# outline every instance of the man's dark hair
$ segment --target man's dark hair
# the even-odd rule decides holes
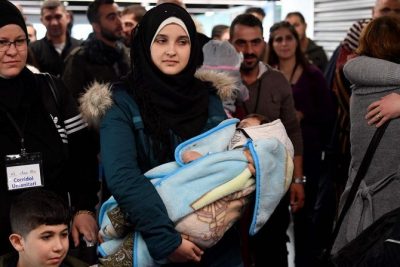
[[[305,20],[304,16],[299,12],[295,11],[297,12],[290,12],[286,15],[286,19],[293,16],[297,16],[304,25],[306,23]]]
[[[215,25],[212,29],[211,38],[213,39],[218,38],[219,40],[226,30],[229,30],[229,26],[220,24],[221,25]]]
[[[142,6],[138,4],[133,4],[135,5],[132,5],[125,7],[121,13],[121,15],[133,14],[134,15],[134,19],[136,22],[140,22],[144,15],[145,15],[146,11],[146,9]]]
[[[25,236],[38,227],[42,225],[58,225],[62,224],[69,225],[71,217],[70,211],[65,201],[59,197],[56,193],[42,189],[32,189],[17,196],[11,204],[10,213],[10,220],[12,232]]]
[[[99,18],[98,14],[100,6],[106,4],[114,4],[114,0],[94,0],[93,2],[89,4],[87,12],[87,17],[90,24],[99,22]]]
[[[62,7],[63,10],[66,11],[66,9],[64,5],[61,1],[57,0],[47,0],[45,1],[44,1],[41,7],[41,15],[43,15],[43,11],[46,9],[52,10],[56,9],[60,7]]]
[[[245,10],[245,14],[249,14],[254,13],[259,14],[263,19],[266,15],[265,11],[262,8],[258,7],[250,7]]]
[[[234,27],[239,24],[240,25],[242,25],[250,27],[256,27],[260,28],[261,32],[262,35],[263,33],[263,28],[262,23],[259,19],[254,16],[250,14],[240,14],[242,15],[238,15],[232,22],[230,28],[230,38],[232,39],[234,35]]]

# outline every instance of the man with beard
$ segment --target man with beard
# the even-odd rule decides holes
[[[249,99],[244,102],[242,106],[238,106],[238,117],[252,113],[260,114],[266,117],[269,122],[280,118],[294,146],[295,153],[294,160],[294,171],[292,183],[289,192],[281,201],[269,220],[261,230],[255,236],[250,238],[250,248],[254,261],[255,266],[279,266],[281,267],[288,266],[286,243],[288,239],[286,232],[289,222],[289,203],[292,212],[296,212],[302,208],[304,203],[304,193],[303,182],[305,181],[302,168],[302,152],[303,148],[301,132],[299,123],[297,119],[291,87],[282,73],[261,62],[262,55],[266,44],[263,38],[263,28],[260,20],[250,14],[243,14],[236,17],[233,21],[230,28],[230,40],[238,52],[243,53],[244,58],[240,69],[242,80],[249,90]]]
[[[37,64],[38,69],[42,72],[48,72],[56,76],[61,76],[64,64],[64,60],[73,49],[81,44],[79,40],[71,38],[67,30],[67,26],[70,21],[70,15],[62,3],[58,0],[46,0],[41,7],[41,22],[47,28],[46,36],[40,40],[31,43],[30,48],[33,59]]]
[[[122,42],[122,24],[117,4],[112,0],[96,0],[88,5],[87,17],[92,26],[93,31],[80,47],[73,50],[66,60],[64,72],[62,78],[65,84],[76,99],[83,93],[86,87],[95,81],[102,83],[118,81],[120,77],[125,75],[128,71],[129,67],[129,61]]]

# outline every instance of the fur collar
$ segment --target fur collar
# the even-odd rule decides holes
[[[98,128],[101,120],[107,111],[113,104],[111,85],[110,83],[99,83],[95,80],[87,89],[85,93],[79,98],[80,107],[80,111],[83,117],[89,125],[91,127]],[[218,94],[222,101],[232,98],[237,92],[237,79],[224,73],[208,70],[198,70],[195,75],[196,78],[206,82],[211,82],[216,89]]]

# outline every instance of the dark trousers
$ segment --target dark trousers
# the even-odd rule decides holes
[[[336,208],[335,191],[331,174],[321,161],[320,153],[315,153],[311,155],[305,153],[303,165],[304,169],[304,173],[307,177],[307,182],[304,187],[305,191],[305,203],[303,209],[293,214],[295,247],[295,263],[296,267],[315,267],[320,265],[319,258],[327,244],[332,230],[333,222]]]
[[[286,233],[290,220],[290,216],[288,208],[289,206],[289,194],[288,192],[281,201],[267,222],[256,235],[250,238],[250,247],[255,267],[288,267],[288,253],[286,244],[289,240]]]

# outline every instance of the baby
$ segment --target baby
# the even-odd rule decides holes
[[[287,185],[292,176],[290,164],[293,157],[293,147],[280,120],[267,123],[266,117],[256,114],[251,114],[235,125],[238,120],[223,122],[218,126],[210,130],[207,135],[195,137],[182,146],[177,148],[176,160],[189,165],[183,166],[174,162],[163,164],[164,168],[160,172],[159,166],[144,174],[154,178],[161,177],[157,186],[171,186],[165,191],[160,190],[160,195],[170,208],[168,211],[171,218],[180,218],[176,222],[176,229],[186,238],[205,248],[209,247],[216,243],[226,230],[240,217],[244,207],[248,202],[250,194],[255,191],[255,177],[268,182],[268,188],[275,188],[272,194],[266,193],[265,185],[261,181],[259,188],[260,205],[255,205],[255,214],[259,214],[257,210],[267,211],[266,219],[287,189]],[[122,250],[129,251],[132,247],[132,241],[128,232],[133,230],[115,201],[111,199],[110,204],[103,209],[106,215],[100,216],[101,226],[100,235],[104,240],[99,249],[104,260],[111,260],[121,251],[120,242],[127,242],[126,246],[122,245]],[[183,204],[180,210],[176,210],[176,197],[169,198],[171,191],[175,191],[177,185],[183,185],[185,189],[191,191],[193,183],[200,186],[203,193],[197,198],[197,192],[181,198],[188,200],[188,205]],[[222,211],[221,207],[225,211],[215,217],[210,217],[209,211]],[[254,153],[258,168],[256,177],[252,154]],[[277,168],[265,168],[269,164],[273,164]],[[210,189],[205,191],[206,183],[210,184]],[[249,140],[258,141],[256,147]],[[183,213],[186,208],[191,213]],[[239,155],[243,151],[245,158]],[[263,179],[267,174],[270,179]],[[260,221],[265,220],[262,214]],[[194,160],[201,158],[198,162]],[[160,176],[153,174],[157,172]]]
[[[228,148],[229,150],[242,147],[245,145],[247,139],[245,130],[242,130],[249,127],[256,126],[267,123],[267,121],[265,117],[259,114],[249,114],[246,118],[240,121],[237,126],[237,130],[232,138]],[[188,163],[197,159],[203,156],[203,155],[196,151],[192,150],[189,150],[182,153],[182,160],[184,163]],[[255,176],[255,169],[253,164],[253,160],[250,153],[248,149],[244,149],[244,153],[246,157],[249,162],[248,167],[251,173]]]

